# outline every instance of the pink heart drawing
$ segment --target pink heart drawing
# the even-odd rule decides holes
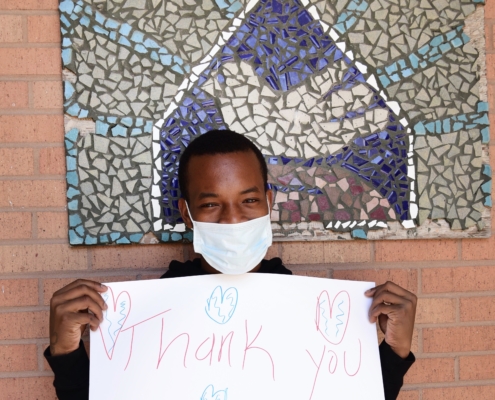
[[[112,288],[109,288],[102,296],[108,308],[103,314],[104,319],[99,328],[106,353],[109,359],[111,360],[120,334],[129,315],[131,310],[131,297],[127,291],[120,292],[116,298],[115,298]]]
[[[323,291],[317,298],[316,317],[316,328],[329,343],[336,345],[342,342],[344,338],[348,324],[350,313],[350,297],[347,291],[342,291],[337,294],[331,302],[330,297],[327,291]]]

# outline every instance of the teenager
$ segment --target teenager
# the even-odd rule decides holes
[[[267,168],[264,158],[258,148],[247,138],[231,131],[209,131],[190,143],[182,155],[179,168],[179,181],[182,197],[179,201],[179,208],[186,226],[194,230],[194,249],[201,257],[184,263],[173,260],[163,278],[183,277],[219,273],[262,273],[291,274],[279,258],[268,260],[263,259],[271,243],[270,210],[273,200],[273,193],[267,189]],[[56,292],[51,300],[50,309],[50,345],[45,352],[45,356],[55,374],[54,386],[60,400],[80,400],[88,398],[89,386],[89,360],[80,337],[88,324],[92,330],[97,330],[106,306],[100,294],[108,289],[99,283],[87,280],[77,280]],[[369,313],[370,322],[378,322],[385,336],[380,348],[383,381],[386,400],[396,399],[403,383],[403,377],[415,360],[411,348],[417,297],[391,281],[367,291],[365,295],[373,298]]]

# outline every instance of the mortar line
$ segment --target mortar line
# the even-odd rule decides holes
[[[39,305],[35,306],[31,306],[11,307],[4,307],[0,308],[0,315],[3,314],[12,314],[28,312],[40,312],[49,311],[49,306]]]
[[[53,372],[49,371],[20,371],[18,372],[0,372],[0,379],[11,378],[17,379],[22,378],[27,378],[48,377],[54,377]]]
[[[38,15],[42,16],[47,15],[59,15],[59,11],[57,10],[0,10],[0,15],[34,15],[34,16]],[[18,0],[21,1],[23,0]]]
[[[37,344],[38,366],[38,371],[41,372],[47,372],[45,371],[44,370],[44,358],[43,354],[44,350],[43,349],[43,345],[39,344]]]
[[[459,362],[460,364],[459,356],[455,356],[454,359],[454,377],[455,381],[460,381],[460,375],[459,368],[460,370]]]
[[[61,75],[57,74],[52,74],[42,75],[38,74],[28,75],[25,74],[21,75],[10,74],[6,74],[4,75],[0,75],[0,81],[48,81],[62,81]]]
[[[38,271],[31,273],[14,273],[0,274],[0,278],[5,280],[10,279],[14,280],[19,279],[37,279],[41,278],[46,279],[65,279],[72,278],[76,279],[81,277],[81,273],[85,270],[78,270],[64,271],[58,270],[60,271]],[[95,277],[103,277],[124,276],[129,275],[134,276],[146,274],[162,274],[169,269],[164,267],[163,268],[143,269],[119,269],[105,270],[95,269],[91,270],[88,276]]]
[[[65,180],[65,176],[63,175],[10,175],[8,176],[0,176],[0,181],[12,181],[10,180],[20,181],[35,180],[33,181],[48,180]],[[35,156],[35,160],[36,165],[35,166],[37,170],[35,172],[39,174],[39,163]]]
[[[0,109],[0,116],[13,115],[63,115],[63,110],[58,108],[47,108],[43,109],[25,108],[10,109]],[[29,105],[32,107],[32,104]]]
[[[427,389],[442,388],[467,387],[476,386],[491,386],[495,384],[495,380],[475,380],[471,381],[465,380],[466,381],[450,382],[427,383],[415,384],[404,384],[403,390]]]
[[[61,44],[59,43],[47,43],[25,42],[21,42],[19,43],[0,43],[0,48],[11,48],[20,49],[41,48],[61,48]]]
[[[20,212],[18,211],[25,212],[64,212],[66,211],[66,207],[0,207],[0,212]]]
[[[62,244],[68,244],[68,238],[61,238],[59,239],[38,239],[32,240],[34,239],[28,240],[24,239],[12,240],[0,240],[0,246],[18,246],[39,245]]]

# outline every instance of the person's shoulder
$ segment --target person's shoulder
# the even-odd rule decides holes
[[[292,271],[291,271],[284,266],[282,261],[280,258],[276,257],[269,260],[266,259],[262,260],[262,262],[259,271],[258,269],[258,273],[268,273],[277,274],[292,275]]]
[[[204,274],[204,272],[201,268],[200,258],[196,258],[196,259],[183,262],[178,261],[174,260],[169,264],[169,268],[167,272],[161,276],[161,279],[167,278],[182,277],[195,276]]]

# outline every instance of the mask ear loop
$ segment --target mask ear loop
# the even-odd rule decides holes
[[[185,200],[186,207],[190,218],[192,223],[194,224],[195,221],[193,220],[192,215],[188,206],[187,200],[186,202]],[[192,228],[190,229],[195,229],[193,228]]]

